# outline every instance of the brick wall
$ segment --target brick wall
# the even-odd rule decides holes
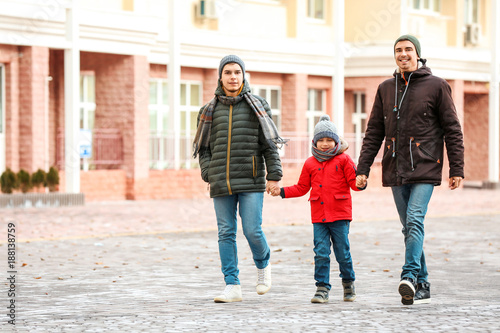
[[[19,75],[19,92],[20,108],[19,134],[22,139],[19,143],[19,150],[20,158],[19,167],[24,169],[29,172],[35,171],[36,169],[45,167],[45,163],[48,158],[48,143],[46,139],[47,134],[48,114],[47,110],[48,104],[48,85],[49,51],[47,47],[25,46],[27,47],[19,47],[22,54],[20,58]]]
[[[465,159],[465,179],[475,181],[488,179],[488,115],[489,111],[488,108],[489,102],[487,94],[466,94],[464,100],[464,123]]]
[[[126,172],[123,170],[94,170],[86,172],[81,172],[80,176],[81,186],[81,192],[85,194],[85,200],[88,201],[117,200],[125,200],[127,188],[126,185]]]
[[[286,74],[284,77],[284,84],[282,88],[282,130],[289,132],[306,132],[307,128],[305,113],[307,109],[307,74]]]
[[[5,136],[5,158],[6,166],[14,170],[19,170],[19,144],[20,140],[19,135],[19,96],[19,64],[20,54],[17,46],[0,45],[0,60],[5,66]]]

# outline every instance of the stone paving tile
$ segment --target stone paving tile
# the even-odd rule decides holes
[[[277,224],[264,227],[271,246],[273,270],[273,287],[268,294],[260,296],[255,291],[256,270],[247,244],[240,231],[238,238],[241,282],[244,302],[231,304],[215,304],[212,298],[224,289],[219,263],[216,231],[210,228],[181,232],[172,227],[168,232],[144,233],[141,228],[126,234],[118,227],[117,233],[95,237],[86,232],[69,239],[32,240],[18,243],[18,265],[26,264],[18,272],[17,321],[15,332],[322,332],[347,331],[354,332],[497,332],[500,328],[500,214],[483,212],[463,212],[462,216],[436,216],[427,219],[425,248],[432,286],[432,303],[427,305],[402,306],[397,290],[404,251],[399,222],[394,219],[375,218],[352,224],[350,238],[357,277],[356,283],[358,298],[353,304],[341,301],[341,286],[336,263],[332,263],[332,287],[330,304],[311,304],[310,300],[315,290],[313,276],[312,226],[308,224]],[[67,227],[85,231],[83,220],[75,210],[70,210],[66,221],[76,216],[75,224]],[[50,210],[38,210],[30,215],[50,219]],[[137,208],[129,218],[135,222],[141,214],[152,214]],[[6,246],[2,243],[0,261],[4,263]],[[1,331],[7,331],[6,316],[1,321]],[[118,212],[116,219],[129,220]],[[119,222],[110,219],[109,223],[120,226]],[[128,225],[133,230],[134,224],[129,221]],[[155,205],[147,204],[149,210]]]
[[[374,189],[353,195],[354,215],[350,238],[357,277],[358,300],[352,304],[342,302],[338,269],[332,264],[332,290],[330,304],[321,305],[308,303],[314,291],[312,237],[307,198],[284,200],[265,196],[264,225],[273,253],[273,289],[264,296],[257,295],[254,288],[255,270],[246,241],[239,234],[240,268],[245,301],[237,304],[214,304],[213,299],[224,287],[220,270],[213,210],[211,199],[93,203],[80,207],[2,210],[2,228],[9,222],[15,222],[18,230],[18,265],[24,264],[17,277],[17,332],[214,332],[227,331],[324,332],[346,329],[353,332],[399,332],[404,331],[461,332],[493,332],[499,330],[500,291],[500,206],[500,191],[458,190],[436,190],[430,205],[426,228],[426,251],[432,285],[433,301],[430,305],[403,307],[396,291],[403,257],[402,236],[390,193],[387,189]],[[0,262],[6,263],[6,243],[0,239]],[[9,331],[5,316],[0,322],[0,331]],[[6,288],[0,291],[5,300]]]

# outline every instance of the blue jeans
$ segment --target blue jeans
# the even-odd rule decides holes
[[[237,207],[239,203],[239,213],[242,223],[243,233],[247,240],[253,255],[253,259],[257,268],[261,269],[267,267],[270,257],[270,250],[265,236],[262,230],[262,212],[264,192],[247,192],[226,196],[213,198],[218,228],[218,236],[219,252],[224,279],[226,284],[240,284],[238,277],[239,272],[238,267],[237,246],[236,242],[237,228]]]
[[[424,220],[427,210],[428,204],[433,193],[434,185],[430,184],[404,184],[406,185],[392,187],[393,196],[403,228],[402,232],[404,236],[405,248],[405,263],[402,269],[401,278],[406,277],[412,278],[418,283],[427,282],[428,275],[423,248],[424,236]]]
[[[341,277],[343,282],[355,281],[355,277],[350,250],[349,240],[348,238],[350,222],[346,220],[326,223],[313,223],[314,231],[315,273],[314,277],[316,281],[316,286],[323,286],[330,290],[331,289],[330,278],[330,258],[332,243],[335,256],[338,263],[340,272],[339,276]]]

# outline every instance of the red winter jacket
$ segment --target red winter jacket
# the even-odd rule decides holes
[[[312,188],[309,199],[311,207],[311,213],[312,223],[322,223],[333,222],[341,220],[352,220],[352,204],[350,188],[356,191],[361,191],[356,186],[356,167],[349,155],[343,153],[332,158],[325,162],[320,162],[313,156],[309,157],[305,162],[298,182],[296,185],[283,188],[284,198],[290,198],[303,196]]]

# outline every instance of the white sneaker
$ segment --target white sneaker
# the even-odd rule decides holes
[[[222,295],[220,295],[214,298],[214,302],[219,303],[238,302],[242,301],[242,297],[241,286],[239,285],[226,285],[225,289]]]
[[[262,295],[266,293],[270,290],[271,286],[271,265],[269,262],[268,266],[262,269],[257,269],[258,271],[258,277],[256,289],[258,294]]]

